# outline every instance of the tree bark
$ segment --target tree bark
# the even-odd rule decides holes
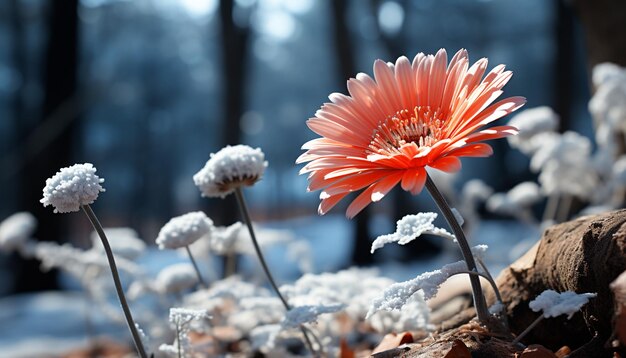
[[[29,135],[36,129],[38,125],[75,96],[77,75],[78,31],[78,0],[66,0],[49,3],[48,40],[44,66],[44,101],[39,123],[29,127],[27,131]],[[52,139],[46,148],[29,157],[29,148],[24,148],[23,161],[27,161],[21,171],[20,210],[30,211],[40,221],[35,237],[45,240],[61,241],[64,236],[63,228],[66,216],[56,214],[49,208],[44,208],[40,202],[41,192],[46,180],[61,168],[72,164],[72,156],[77,125],[71,124],[64,128],[59,135]],[[24,261],[16,273],[17,278],[15,290],[19,292],[49,289],[57,288],[55,273],[41,273],[37,261]]]
[[[597,297],[593,299],[569,320],[565,316],[544,319],[522,342],[538,343],[552,349],[557,349],[564,345],[574,348],[587,344],[590,351],[601,350],[612,334],[612,318],[614,314],[614,296],[609,286],[626,268],[626,209],[613,212],[584,217],[548,228],[535,246],[521,258],[503,271],[497,280],[504,301],[512,332],[518,334],[540,315],[528,307],[529,302],[545,290],[550,289],[560,292],[571,290],[577,293],[593,292],[597,293]]]

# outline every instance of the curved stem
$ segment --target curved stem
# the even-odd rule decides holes
[[[467,274],[471,276],[482,277],[486,279],[489,282],[497,297],[499,297],[499,293],[496,285],[494,281],[485,273],[473,271],[460,271],[450,275],[450,277],[463,274]],[[502,302],[499,298],[498,301]]]
[[[286,299],[282,296],[265,260],[259,245],[253,228],[252,223],[242,191],[240,187],[235,189],[235,195],[237,199],[241,213],[249,232],[255,251],[268,280],[287,311],[291,309]],[[307,334],[307,332],[302,325],[300,327],[305,339],[308,348],[315,357],[317,352],[313,349],[311,341]]]
[[[190,246],[185,246],[185,248],[196,273],[199,282],[202,287],[206,289],[208,286],[204,280],[201,274],[198,266],[193,256],[189,247]]]
[[[492,276],[488,270],[482,259],[478,258],[477,257],[477,262],[481,267],[484,272],[484,276],[490,283],[491,284],[495,294],[496,298],[499,302],[503,302],[500,292]]]
[[[512,342],[514,345],[520,342],[523,337],[529,333],[544,317],[543,315],[540,315],[537,319],[530,324],[526,329],[515,338]]]
[[[470,271],[478,272],[477,267],[469,245],[462,229],[458,223],[449,205],[428,174],[425,185],[433,199],[444,216],[455,236],[460,247],[462,255]],[[470,281],[472,289],[473,297],[478,320],[481,324],[486,325],[489,323],[489,313],[481,287],[480,281],[478,277],[474,275],[470,275]]]
[[[147,355],[133,319],[127,302],[124,293],[121,283],[111,247],[100,223],[95,214],[89,205],[82,205],[81,207],[85,214],[86,214],[92,225],[100,237],[104,248],[111,271],[116,291],[125,317],[137,350],[141,358],[147,358]]]

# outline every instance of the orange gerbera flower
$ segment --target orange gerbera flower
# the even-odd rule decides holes
[[[323,137],[304,143],[302,149],[308,150],[298,158],[297,163],[310,162],[299,173],[310,173],[308,191],[321,189],[319,213],[325,214],[349,193],[366,188],[347,208],[347,217],[352,218],[369,204],[381,200],[398,182],[404,190],[416,195],[422,190],[427,176],[425,166],[448,172],[457,172],[461,167],[460,157],[485,157],[492,154],[492,148],[487,144],[478,142],[517,134],[516,128],[507,125],[481,129],[486,125],[516,110],[526,102],[524,97],[510,97],[491,105],[502,93],[502,89],[513,74],[502,65],[498,65],[483,78],[487,65],[487,59],[481,59],[470,67],[467,50],[458,51],[447,66],[447,52],[442,48],[434,55],[417,54],[412,63],[405,57],[401,57],[393,64],[377,60],[373,67],[375,80],[362,72],[346,82],[350,96],[334,93],[329,96],[331,103],[325,103],[307,123],[310,129]]]

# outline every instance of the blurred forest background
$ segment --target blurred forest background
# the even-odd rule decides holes
[[[527,96],[527,108],[548,104],[561,116],[560,130],[572,129],[590,136],[593,127],[587,109],[590,92],[588,77],[591,65],[605,61],[626,65],[624,46],[603,46],[603,42],[624,42],[623,31],[615,33],[616,17],[624,18],[624,1],[494,0],[421,0],[409,1],[371,0],[7,0],[0,3],[0,219],[18,211],[30,211],[39,219],[38,239],[87,243],[89,229],[83,217],[54,214],[39,203],[45,180],[63,166],[91,161],[97,168],[107,190],[94,206],[105,226],[131,226],[148,242],[152,243],[159,229],[170,217],[201,208],[220,226],[238,220],[234,196],[223,200],[202,200],[190,177],[205,164],[209,154],[228,144],[243,143],[263,149],[270,164],[262,181],[247,192],[255,220],[269,220],[316,215],[318,193],[306,193],[306,180],[294,163],[304,142],[316,136],[304,125],[332,92],[346,92],[345,81],[359,72],[370,73],[375,58],[393,61],[402,54],[411,58],[418,52],[433,53],[443,46],[451,57],[460,48],[468,48],[472,62],[487,56],[491,67],[502,62],[515,72],[506,94]],[[490,160],[466,160],[457,185],[470,178],[481,178],[500,192],[531,176],[525,157],[509,149],[505,139],[494,143],[497,154]],[[0,279],[14,284],[2,285],[0,294],[55,288],[54,274],[40,274],[37,263],[0,256]],[[398,195],[369,209],[392,220],[418,208],[418,200]],[[366,264],[369,259],[369,241],[356,239],[353,263]],[[370,236],[368,213],[351,222],[357,237]],[[334,214],[344,215],[339,207]]]

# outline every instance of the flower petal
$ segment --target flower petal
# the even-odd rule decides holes
[[[461,168],[461,161],[456,157],[452,156],[443,157],[438,159],[433,163],[428,166],[445,172],[452,173],[458,172]]]

